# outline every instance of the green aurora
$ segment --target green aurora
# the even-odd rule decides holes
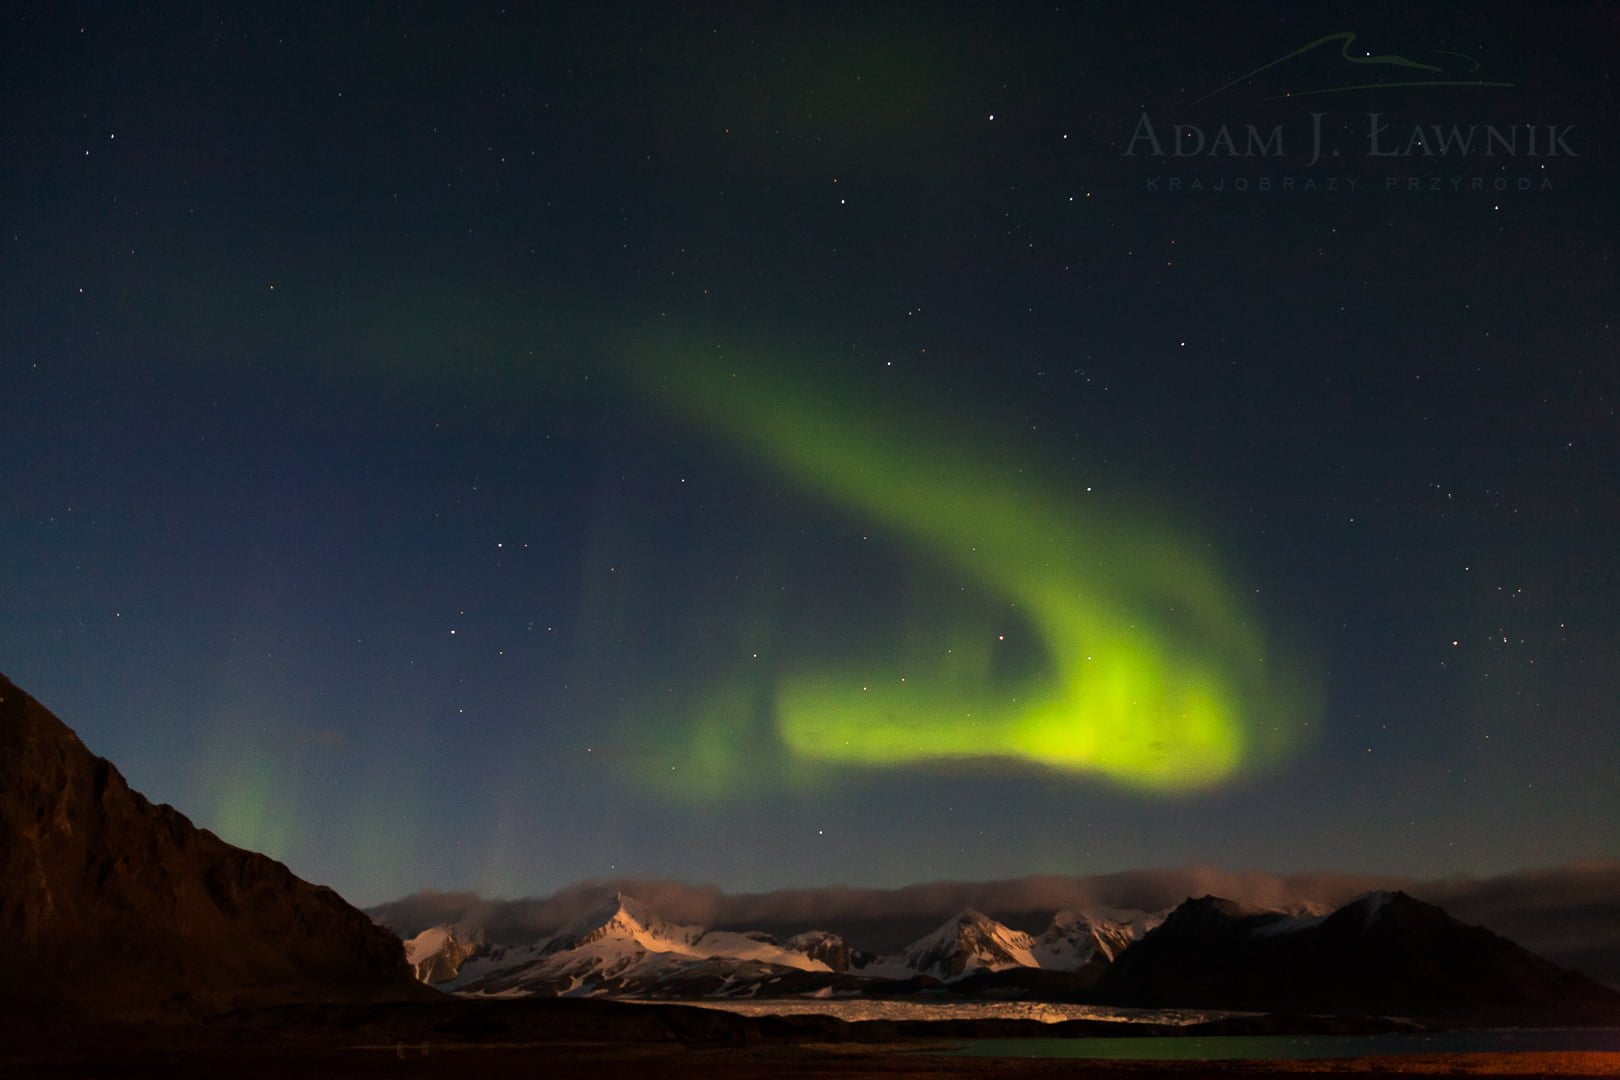
[[[743,748],[763,706],[778,745],[800,765],[894,767],[966,760],[1009,762],[1101,778],[1142,791],[1182,792],[1209,789],[1280,756],[1310,726],[1313,697],[1266,645],[1255,618],[1191,536],[1140,512],[1040,479],[1033,463],[1013,461],[961,431],[943,439],[938,417],[899,417],[824,377],[812,383],[779,366],[658,344],[640,347],[634,381],[693,426],[785,474],[828,503],[875,525],[1003,604],[1038,638],[1040,668],[1012,680],[993,671],[1000,621],[943,617],[899,647],[906,664],[872,656],[778,668],[762,689],[744,675],[710,690],[688,718],[685,775],[660,777],[688,794],[718,796],[759,759]],[[790,767],[787,775],[804,779],[826,773]]]
[[[772,345],[727,351],[686,336],[629,333],[591,342],[581,320],[550,329],[591,360],[584,369],[558,359],[538,369],[516,362],[509,371],[521,396],[566,400],[585,369],[620,373],[615,392],[646,400],[708,438],[791,480],[828,507],[869,525],[937,571],[895,641],[874,647],[870,634],[852,635],[851,656],[791,655],[769,666],[741,664],[719,672],[699,690],[637,697],[623,705],[627,745],[656,741],[640,779],[670,794],[707,801],[775,785],[808,788],[839,780],[852,768],[928,767],[957,762],[1007,764],[1099,779],[1148,794],[1210,790],[1280,758],[1316,729],[1316,683],[1297,656],[1284,656],[1199,535],[1156,512],[1056,480],[1035,461],[1006,453],[982,423],[956,423],[946,413],[900,407],[809,359],[814,350]],[[512,356],[536,331],[522,304],[500,296],[445,301],[455,290],[435,287],[385,305],[391,316],[366,320],[365,350],[385,363],[390,377],[442,391],[451,375],[443,355]],[[1009,674],[1002,657],[1014,650],[1035,660]],[[854,609],[851,622],[890,625]],[[476,392],[481,377],[455,384],[464,392]],[[1006,631],[1035,641],[1001,642]],[[253,811],[223,806],[227,818]]]

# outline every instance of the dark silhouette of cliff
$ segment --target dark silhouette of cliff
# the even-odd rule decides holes
[[[113,764],[92,754],[68,727],[5,677],[0,675],[0,960],[8,969],[0,984],[0,1009],[57,1010],[96,1016],[134,1016],[166,1012],[183,1014],[274,1002],[373,999],[419,994],[404,962],[401,942],[328,888],[307,884],[274,859],[229,845],[167,805],[155,805],[130,788]]]
[[[1331,1012],[1433,1017],[1471,1023],[1608,1024],[1620,1020],[1620,994],[1539,957],[1488,930],[1462,924],[1438,908],[1400,892],[1370,893],[1323,918],[1303,919],[1249,910],[1213,896],[1185,901],[1159,927],[1124,952],[1099,980],[1098,996],[1111,1003],[1151,1007],[1180,1006],[1302,1013]]]

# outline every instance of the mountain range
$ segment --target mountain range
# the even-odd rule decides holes
[[[1014,930],[983,913],[969,908],[895,953],[863,953],[831,931],[808,931],[781,940],[762,932],[713,931],[664,921],[643,904],[621,893],[554,935],[520,948],[483,943],[477,927],[433,927],[413,937],[405,945],[420,977],[468,996],[595,996],[656,998],[891,995],[927,992],[1003,997],[1064,997],[1112,1006],[1417,1016],[1473,1021],[1612,1023],[1620,1019],[1620,995],[1577,973],[1561,968],[1482,928],[1463,926],[1440,909],[1399,892],[1373,892],[1334,910],[1257,911],[1213,896],[1188,900],[1170,912],[1059,912],[1039,935]]]
[[[945,994],[1065,998],[1107,1005],[1435,1017],[1454,1022],[1620,1024],[1620,994],[1400,891],[1369,891],[1345,904],[1264,909],[1206,895],[1161,912],[1095,906],[1058,911],[1041,925],[1016,929],[970,905],[901,946],[868,952],[832,929],[750,930],[671,921],[621,891],[606,894],[539,937],[513,942],[472,918],[417,927],[406,942],[327,889],[304,881],[270,858],[229,845],[169,806],[149,802],[45,708],[0,675],[0,954],[8,959],[8,977],[0,982],[0,1012],[10,1023],[39,1010],[102,1017],[198,1015],[244,1005],[445,1000],[424,982],[473,999],[558,996],[669,998]]]
[[[769,933],[716,930],[667,922],[638,901],[621,893],[553,935],[523,947],[487,943],[479,926],[441,926],[426,929],[405,942],[407,955],[419,978],[464,993],[477,995],[650,996],[751,996],[817,992],[899,992],[963,982],[1007,971],[1058,971],[1077,976],[1077,985],[1093,983],[1103,967],[1155,922],[1144,913],[1119,913],[1120,919],[1062,911],[1040,936],[1019,932],[969,908],[899,952],[880,956],[856,949],[835,932],[814,929],[779,940]]]
[[[833,931],[862,948],[884,954],[899,950],[967,907],[990,913],[1014,929],[1041,934],[1056,912],[1112,910],[1167,912],[1189,897],[1220,896],[1256,909],[1321,915],[1372,891],[1400,891],[1438,906],[1466,924],[1486,926],[1559,965],[1578,970],[1620,990],[1620,858],[1609,857],[1477,878],[1458,875],[1426,879],[1387,874],[1358,874],[1321,870],[1283,874],[1196,864],[1074,876],[1040,875],[998,880],[943,880],[892,888],[837,885],[785,888],[753,893],[728,893],[712,886],[663,879],[630,877],[581,881],[547,895],[492,900],[471,892],[421,891],[368,909],[370,915],[408,937],[428,927],[456,924],[481,926],[492,941],[527,944],[548,936],[619,891],[635,896],[672,921],[709,927],[765,931],[785,940],[811,925]]]

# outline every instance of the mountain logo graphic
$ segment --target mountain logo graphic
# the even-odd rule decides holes
[[[1370,51],[1354,49],[1357,33],[1345,31],[1323,36],[1231,80],[1197,99],[1194,104],[1202,103],[1254,77],[1337,43],[1339,59],[1355,68],[1342,69],[1345,83],[1337,85],[1303,85],[1271,96],[1270,100],[1378,89],[1424,87],[1477,87],[1512,88],[1515,83],[1476,78],[1482,66],[1478,60],[1464,53],[1447,50],[1434,50],[1421,61],[1395,53],[1375,54]]]

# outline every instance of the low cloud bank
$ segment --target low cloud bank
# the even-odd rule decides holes
[[[525,944],[551,933],[623,891],[673,922],[789,934],[811,928],[835,930],[860,947],[882,952],[911,940],[967,906],[979,909],[1021,929],[1036,929],[1057,910],[1100,906],[1153,911],[1172,907],[1186,898],[1214,894],[1254,907],[1290,910],[1340,904],[1371,889],[1401,889],[1440,906],[1465,923],[1483,925],[1560,964],[1620,988],[1620,859],[1603,859],[1482,879],[1452,878],[1430,881],[1388,876],[1317,872],[1286,875],[1205,867],[1150,869],[1076,878],[1040,876],[993,882],[936,882],[891,889],[833,886],[735,894],[669,880],[625,878],[582,881],[549,896],[511,900],[483,898],[472,892],[421,892],[368,910],[372,916],[406,938],[432,925],[478,925],[492,941]]]

